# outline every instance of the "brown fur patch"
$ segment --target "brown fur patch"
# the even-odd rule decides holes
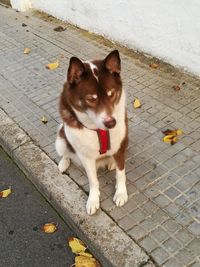
[[[122,141],[119,149],[113,156],[116,162],[117,166],[120,169],[118,170],[123,170],[125,167],[125,154],[128,144],[128,123],[127,112],[125,115],[125,121],[126,131],[124,139]]]
[[[79,121],[78,121],[77,117],[70,104],[68,100],[68,90],[69,84],[65,83],[63,88],[63,92],[61,94],[59,105],[59,109],[61,116],[62,120],[69,126],[73,128],[77,128],[81,129],[83,127]]]

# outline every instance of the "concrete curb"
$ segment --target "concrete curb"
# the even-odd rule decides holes
[[[83,241],[87,242],[90,250],[97,258],[101,259],[101,263],[103,267],[107,267],[112,266],[121,267],[154,266],[145,252],[127,235],[121,229],[104,211],[100,210],[96,216],[88,216],[85,209],[86,195],[77,185],[77,184],[66,175],[61,175],[58,171],[56,164],[38,147],[34,144],[30,138],[14,121],[9,118],[5,112],[0,109],[0,144],[15,161],[31,181],[45,197],[55,208],[64,219],[77,233]]]

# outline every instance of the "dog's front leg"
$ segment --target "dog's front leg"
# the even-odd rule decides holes
[[[113,200],[116,204],[118,206],[122,206],[127,202],[128,198],[127,190],[126,185],[125,165],[125,152],[122,146],[114,156],[114,157],[116,164],[116,191]]]
[[[96,161],[97,160],[85,158],[80,157],[82,163],[86,171],[88,177],[89,183],[89,195],[86,206],[87,213],[90,215],[94,214],[98,209],[100,205],[99,200],[100,195],[99,186],[99,182],[97,178]]]

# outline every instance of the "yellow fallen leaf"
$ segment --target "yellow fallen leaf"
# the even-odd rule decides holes
[[[29,54],[31,50],[30,48],[25,48],[24,50],[24,54]]]
[[[8,197],[11,193],[11,188],[4,190],[0,192],[0,198],[4,198]]]
[[[41,120],[45,125],[48,121],[48,120],[44,115],[41,119]]]
[[[87,248],[83,242],[79,239],[74,237],[70,237],[72,238],[69,238],[69,245],[71,248],[73,253],[77,254],[84,253]]]
[[[79,255],[92,258],[93,256],[93,255],[87,252],[80,252]]]
[[[46,233],[54,233],[57,229],[57,225],[54,223],[47,223],[43,225],[41,229],[43,230],[41,231],[44,231]]]
[[[171,142],[171,145],[174,145],[178,140],[179,139],[175,136],[174,136]]]
[[[155,63],[151,63],[149,66],[151,67],[149,68],[157,69],[159,65]]]
[[[177,135],[182,135],[183,133],[184,132],[180,129],[177,129],[176,131]]]
[[[167,142],[171,143],[174,137],[174,135],[166,135],[165,137],[164,135],[163,141],[169,143]]]
[[[182,135],[183,133],[184,132],[180,129],[178,129],[172,130],[168,129],[164,131],[163,130],[163,134],[168,135],[174,135],[172,136]]]
[[[178,140],[177,136],[179,136],[183,134],[183,131],[181,129],[177,129],[173,130],[168,129],[162,132],[166,135],[163,137],[163,141],[167,143],[171,143],[171,145],[174,145]]]
[[[52,70],[56,69],[59,65],[59,63],[57,60],[56,62],[50,63],[46,65],[46,68]]]
[[[97,262],[95,258],[93,258],[82,256],[76,256],[75,259],[75,267],[98,267],[100,266],[98,262]]]
[[[141,106],[141,103],[139,99],[137,97],[134,101],[133,105],[135,109],[138,108],[142,107]]]

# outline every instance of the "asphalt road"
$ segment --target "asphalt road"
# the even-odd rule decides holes
[[[11,186],[12,192],[9,197],[0,199],[0,266],[5,267],[44,267],[48,266],[57,267],[70,267],[74,262],[74,256],[67,244],[68,237],[76,235],[60,217],[56,212],[31,183],[19,169],[15,164],[5,153],[0,146],[0,191],[5,189]],[[52,234],[46,234],[40,230],[42,224],[52,222],[58,223],[58,230]]]

